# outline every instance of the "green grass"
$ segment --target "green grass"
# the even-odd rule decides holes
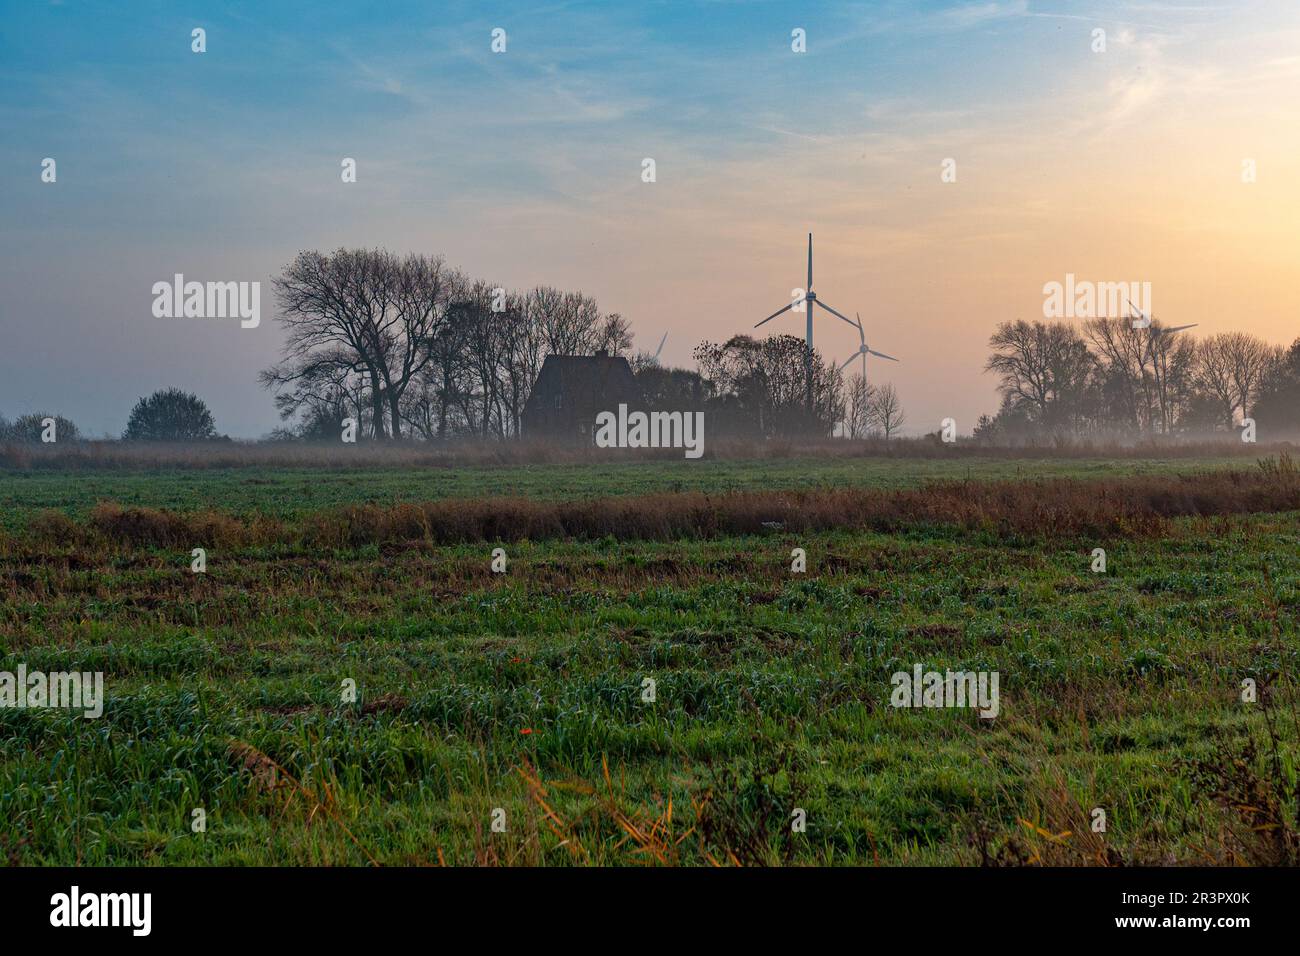
[[[103,670],[109,702],[99,721],[54,711],[0,710],[0,860],[32,864],[650,863],[623,825],[671,819],[672,838],[652,841],[670,863],[972,864],[986,851],[1076,864],[1097,856],[1085,832],[1092,807],[1107,809],[1106,848],[1127,863],[1242,859],[1246,850],[1226,834],[1233,818],[1187,768],[1266,734],[1263,706],[1241,703],[1240,680],[1293,676],[1300,661],[1300,513],[1178,520],[1170,538],[1014,544],[976,533],[770,535],[699,542],[553,542],[509,547],[509,572],[492,575],[488,546],[437,548],[423,543],[323,552],[288,545],[209,555],[206,576],[189,573],[189,553],[109,546],[35,547],[20,534],[0,538],[0,670]],[[688,480],[713,488],[821,482],[904,485],[935,477],[1016,472],[1016,463],[848,462],[817,466],[794,462],[504,470],[500,472],[332,473],[4,476],[0,488],[11,528],[42,506],[79,514],[99,497],[150,505],[264,510],[288,517],[347,500],[392,501],[480,493],[569,495],[660,490]],[[1001,716],[991,723],[967,711],[890,708],[890,674],[925,667],[1000,671]],[[1021,473],[1116,474],[1153,463],[1031,462]],[[232,742],[254,747],[300,783],[270,787]],[[1297,732],[1283,721],[1280,786],[1295,786]],[[1108,550],[1108,574],[1090,573],[1092,547]],[[807,549],[808,573],[790,573],[792,548]],[[207,833],[190,832],[191,810],[206,809]],[[790,832],[789,813],[807,811],[807,833]],[[357,681],[359,703],[341,701],[343,680]],[[507,832],[490,832],[493,809],[505,809]],[[643,679],[657,681],[655,703],[641,702]]]

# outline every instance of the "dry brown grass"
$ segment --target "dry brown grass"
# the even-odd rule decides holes
[[[242,741],[234,740],[229,743],[229,753],[241,770],[250,776],[257,789],[265,793],[283,797],[282,812],[286,812],[296,799],[304,803],[308,820],[313,820],[319,815],[334,822],[354,845],[362,852],[372,865],[378,866],[379,862],[370,850],[358,840],[343,818],[335,794],[338,787],[337,780],[332,787],[329,781],[323,781],[317,789],[305,784],[272,758],[254,746]]]
[[[236,545],[256,538],[256,527],[216,511],[205,511],[186,514],[152,508],[124,507],[112,502],[101,502],[91,511],[89,525],[109,540],[130,542],[137,545],[165,547],[192,547],[196,543]]]
[[[1044,787],[1026,796],[1032,807],[1031,818],[1018,817],[1016,823],[1019,829],[995,839],[987,822],[979,821],[971,832],[970,841],[977,851],[980,865],[987,867],[1020,866],[1123,866],[1126,861],[1117,850],[1107,845],[1102,835],[1092,830],[1088,814],[1063,783],[1053,788]]]
[[[712,788],[691,787],[687,819],[675,818],[672,794],[657,794],[648,805],[629,796],[625,777],[620,773],[617,786],[606,756],[602,755],[602,782],[594,786],[579,777],[545,783],[540,772],[527,762],[517,769],[550,831],[576,863],[607,865],[610,857],[626,849],[633,860],[645,865],[680,866],[701,860],[714,867],[771,864],[772,856],[763,834],[763,822],[769,819],[784,821],[784,811],[769,800],[751,814],[729,797],[718,800]],[[563,790],[588,800],[588,808],[575,819],[567,820],[552,806],[552,790]],[[593,841],[606,840],[590,851],[581,838],[584,830]],[[726,840],[735,840],[736,850]]]
[[[908,490],[848,489],[727,493],[719,496],[695,492],[548,502],[517,498],[454,500],[390,507],[348,506],[312,516],[304,533],[316,544],[344,545],[421,539],[440,544],[565,538],[655,540],[698,539],[752,534],[853,529],[888,531],[931,525],[1022,534],[1073,535],[1100,532],[1155,534],[1163,531],[1169,518],[1300,510],[1300,475],[1277,476],[1258,471],[1179,476],[1153,476],[1092,480],[1064,479],[986,482],[946,482]]]
[[[1060,537],[1105,533],[1148,536],[1165,532],[1171,518],[1300,510],[1300,469],[1227,471],[1184,476],[1148,476],[1086,480],[1058,478],[1025,481],[945,482],[908,490],[846,489],[734,492],[717,495],[689,492],[557,501],[511,498],[454,499],[391,506],[349,505],[309,514],[293,526],[262,517],[244,520],[214,511],[184,513],[103,503],[95,507],[86,526],[75,530],[66,521],[48,515],[36,518],[27,530],[31,539],[66,541],[77,536],[133,546],[160,547],[288,543],[331,548],[419,541],[436,545],[554,539],[684,540],[782,532],[791,533],[845,529],[889,532],[924,526],[944,526],[1009,535]]]

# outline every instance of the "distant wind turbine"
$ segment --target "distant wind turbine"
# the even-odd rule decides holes
[[[1141,324],[1133,327],[1138,328],[1147,328],[1151,330],[1151,335],[1154,336],[1171,334],[1197,326],[1197,323],[1174,327],[1162,328],[1152,326],[1152,319],[1134,305],[1131,300],[1127,300],[1130,308],[1138,314]]]
[[[1168,374],[1167,363],[1168,359],[1167,350],[1163,349],[1157,351],[1156,345],[1165,337],[1184,330],[1196,327],[1196,323],[1173,327],[1159,327],[1152,324],[1152,319],[1134,305],[1131,300],[1127,300],[1130,308],[1137,313],[1140,319],[1140,324],[1134,323],[1134,328],[1148,328],[1150,333],[1147,342],[1146,356],[1140,357],[1142,373],[1145,380],[1145,365],[1148,357],[1151,361],[1160,404],[1161,430],[1167,433],[1173,426],[1171,411],[1168,406],[1167,393]]]
[[[805,363],[806,385],[806,402],[808,411],[812,412],[813,400],[812,367],[813,339],[813,306],[819,306],[849,324],[854,325],[853,321],[820,300],[813,290],[813,236],[809,232],[808,241],[808,259],[807,286],[803,297],[793,301],[758,323],[753,327],[757,328],[787,311],[802,303],[806,306],[806,346]]]
[[[867,378],[867,365],[866,358],[868,354],[892,361],[898,362],[900,360],[869,348],[865,338],[865,334],[860,319],[860,313],[855,313],[857,320],[856,324],[861,338],[859,350],[840,366],[840,371],[844,370],[860,355],[862,359],[862,373],[865,384]]]

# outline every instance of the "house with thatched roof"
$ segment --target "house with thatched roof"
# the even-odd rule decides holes
[[[546,440],[572,444],[593,444],[595,417],[602,411],[616,411],[621,402],[634,409],[643,405],[642,394],[627,360],[600,352],[593,356],[550,355],[546,357],[521,416],[521,433],[524,440]]]

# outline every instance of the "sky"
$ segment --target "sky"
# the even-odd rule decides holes
[[[694,346],[747,331],[804,285],[807,233],[815,233],[815,290],[830,306],[862,317],[870,347],[901,359],[869,365],[869,378],[896,385],[914,435],[953,417],[962,433],[997,406],[996,379],[983,371],[989,336],[1000,321],[1041,318],[1046,282],[1150,282],[1154,316],[1204,334],[1243,329],[1280,345],[1300,337],[1300,5],[1293,0],[986,0],[982,2],[403,2],[0,2],[0,416],[57,411],[92,435],[119,434],[137,397],[175,385],[206,399],[223,434],[256,438],[280,424],[257,372],[277,362],[281,343],[269,282],[300,250],[366,246],[439,255],[473,275],[513,289],[543,284],[584,291],[631,322],[638,348],[653,350],[665,332],[664,363],[691,366]],[[262,323],[154,317],[152,285],[179,272],[189,280],[262,282]],[[858,332],[824,312],[815,319],[815,347],[840,362],[857,350]],[[803,334],[803,317],[787,314],[757,332]],[[356,183],[341,182],[342,158],[357,160]],[[206,30],[206,53],[191,52],[193,28]],[[43,159],[56,159],[57,181],[42,182]],[[806,53],[792,51],[792,30],[806,31]],[[495,28],[505,30],[506,52],[491,51]],[[655,182],[642,181],[644,158],[655,159]]]

